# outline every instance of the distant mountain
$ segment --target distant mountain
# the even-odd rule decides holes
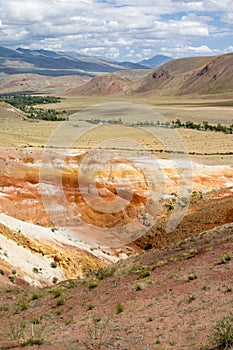
[[[147,66],[137,63],[133,63],[128,61],[124,61],[124,62],[119,63],[122,64],[120,65],[128,69],[146,69],[147,67]]]
[[[161,55],[156,55],[149,59],[145,59],[141,61],[138,62],[138,64],[151,68],[156,68],[162,65],[171,60],[172,60],[172,58],[167,56]]]
[[[131,84],[129,93],[140,93],[148,95],[171,95],[175,96],[180,95],[194,95],[227,94],[232,94],[233,88],[233,53],[223,55],[213,56],[192,57],[173,60],[158,68],[141,80]]]
[[[2,72],[8,74],[32,73],[36,74],[53,76],[76,75],[95,76],[101,74],[114,72],[119,70],[132,69],[141,69],[146,68],[141,65],[133,63],[128,63],[124,62],[122,63],[94,57],[84,56],[77,53],[55,52],[47,50],[34,50],[19,48],[15,50],[9,49],[4,47],[0,47],[0,73]]]

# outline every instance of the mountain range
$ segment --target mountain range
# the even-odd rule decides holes
[[[93,78],[86,82],[69,91],[69,95],[90,95],[125,94],[129,95],[136,94],[140,94],[146,96],[162,95],[167,96],[173,96],[188,95],[192,96],[199,95],[203,95],[220,94],[228,96],[232,94],[233,86],[233,53],[223,55],[200,57],[192,57],[172,60],[155,69],[150,71],[140,79],[134,79],[126,77],[124,71]]]
[[[5,47],[0,47],[0,72],[7,74],[17,74],[30,73],[51,76],[78,75],[83,76],[95,76],[100,74],[109,73],[120,70],[135,69],[147,69],[153,63],[148,60],[147,64],[136,63],[124,61],[125,62],[118,62],[99,57],[92,57],[73,52],[57,52],[46,50],[34,50],[19,48],[13,50]],[[166,58],[164,56],[164,60],[161,58],[156,61],[154,57],[156,64],[165,62]]]

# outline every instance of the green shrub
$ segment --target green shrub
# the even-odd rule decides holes
[[[233,314],[229,316],[225,317],[218,322],[217,323],[214,327],[214,332],[212,336],[212,340],[213,346],[217,347],[221,347],[224,349],[229,349],[233,344]]]
[[[97,279],[101,280],[105,278],[109,277],[113,275],[116,269],[114,266],[109,266],[111,267],[100,268],[97,270],[95,274]]]
[[[124,311],[124,306],[120,303],[119,302],[116,306],[116,308],[117,314],[118,314]]]
[[[96,307],[91,303],[88,303],[90,304],[87,304],[87,308],[88,310],[92,310]]]
[[[4,304],[6,305],[0,306],[0,311],[8,311],[9,309],[9,305],[8,305]]]
[[[188,276],[188,280],[191,281],[197,279],[197,275],[195,271],[192,271]]]
[[[9,275],[8,277],[11,282],[14,283],[15,282],[15,278],[14,275]]]
[[[221,264],[225,264],[231,260],[232,259],[232,255],[229,253],[222,253],[220,256],[220,262]]]
[[[22,301],[21,299],[17,305],[19,306],[21,312],[22,311],[27,310],[29,306],[27,301],[24,299],[22,299]]]
[[[54,289],[52,292],[52,293],[55,299],[56,298],[57,298],[61,296],[63,292],[63,289],[59,288],[60,289]]]
[[[97,287],[99,284],[99,280],[97,279],[91,279],[93,280],[89,280],[87,283],[87,285],[89,289],[93,289]]]
[[[36,292],[35,291],[32,295],[31,299],[34,300],[35,300],[39,299],[42,295],[40,293]]]
[[[139,274],[139,278],[145,278],[149,276],[150,276],[151,272],[147,269],[143,269]]]
[[[60,297],[61,298],[57,298],[56,302],[56,306],[58,307],[64,305],[65,303],[65,299]]]
[[[140,284],[137,284],[135,288],[136,291],[138,291],[142,290],[142,288]]]
[[[189,293],[187,297],[187,302],[190,303],[196,299],[195,295],[194,295],[190,293]]]

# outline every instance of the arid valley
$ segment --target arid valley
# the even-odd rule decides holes
[[[233,341],[233,277],[233,84],[233,53],[219,56],[190,58],[169,61],[156,69],[134,69],[113,71],[93,77],[86,75],[41,76],[36,72],[1,75],[0,132],[0,349],[40,349],[73,350],[96,349],[143,350],[212,350],[229,349]],[[229,344],[219,341],[221,332],[230,339]]]

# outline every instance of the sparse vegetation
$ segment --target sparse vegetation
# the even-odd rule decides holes
[[[93,310],[95,307],[92,303],[88,303],[87,306],[88,311],[89,310]]]
[[[190,272],[188,276],[188,280],[191,281],[197,279],[197,275],[196,271],[191,271],[193,272]]]
[[[55,299],[56,298],[57,298],[61,296],[64,290],[61,288],[57,289],[54,289],[52,292],[52,293]]]
[[[218,347],[225,350],[229,349],[233,344],[233,316],[232,314],[229,316],[227,316],[223,318],[219,321],[217,323],[214,327],[214,332],[211,338],[212,338],[212,342],[213,346]]]
[[[87,280],[87,285],[89,289],[93,289],[97,287],[99,284],[99,280],[97,279],[92,279],[88,281]]]
[[[116,310],[117,314],[122,313],[124,310],[124,305],[123,305],[120,303],[119,302],[116,306]]]
[[[196,299],[195,295],[191,293],[189,293],[187,297],[187,302],[190,303]]]
[[[9,310],[9,305],[5,304],[5,305],[0,306],[0,311],[4,311],[5,312]]]
[[[225,264],[229,262],[230,260],[231,262],[232,256],[230,253],[225,252],[221,254],[220,258],[220,262],[221,264]]]
[[[8,277],[11,282],[14,283],[15,282],[15,278],[14,275],[9,275]]]
[[[142,278],[142,279],[147,277],[150,276],[151,273],[149,269],[147,268],[145,268],[141,271],[140,271],[138,276],[140,277],[138,278]]]
[[[57,307],[61,306],[65,304],[65,299],[61,297],[60,297],[56,299],[56,305]]]
[[[226,286],[226,292],[232,292],[232,286],[228,284]]]
[[[102,318],[94,316],[92,319],[92,321],[88,326],[88,334],[89,338],[87,342],[87,344],[93,347],[97,346],[98,347],[102,345],[106,342],[107,338],[107,329],[109,322],[109,317],[102,317]]]
[[[23,311],[28,309],[29,307],[29,305],[26,299],[22,298],[17,304],[18,307],[20,311]]]
[[[99,268],[95,273],[95,275],[98,280],[103,280],[104,278],[111,277],[114,273],[116,269],[115,266],[107,266],[109,267]]]
[[[42,317],[38,318],[34,316],[31,323],[28,323],[22,322],[18,325],[12,324],[10,324],[6,332],[7,338],[11,340],[18,340],[20,344],[21,348],[22,347],[29,345],[39,345],[43,344],[45,340],[48,336],[51,330],[51,326],[50,328],[45,321],[44,323]]]
[[[42,297],[42,294],[37,292],[33,292],[31,299],[34,300],[36,300]]]
[[[135,288],[136,291],[138,291],[142,290],[142,288],[140,284],[137,284]]]

